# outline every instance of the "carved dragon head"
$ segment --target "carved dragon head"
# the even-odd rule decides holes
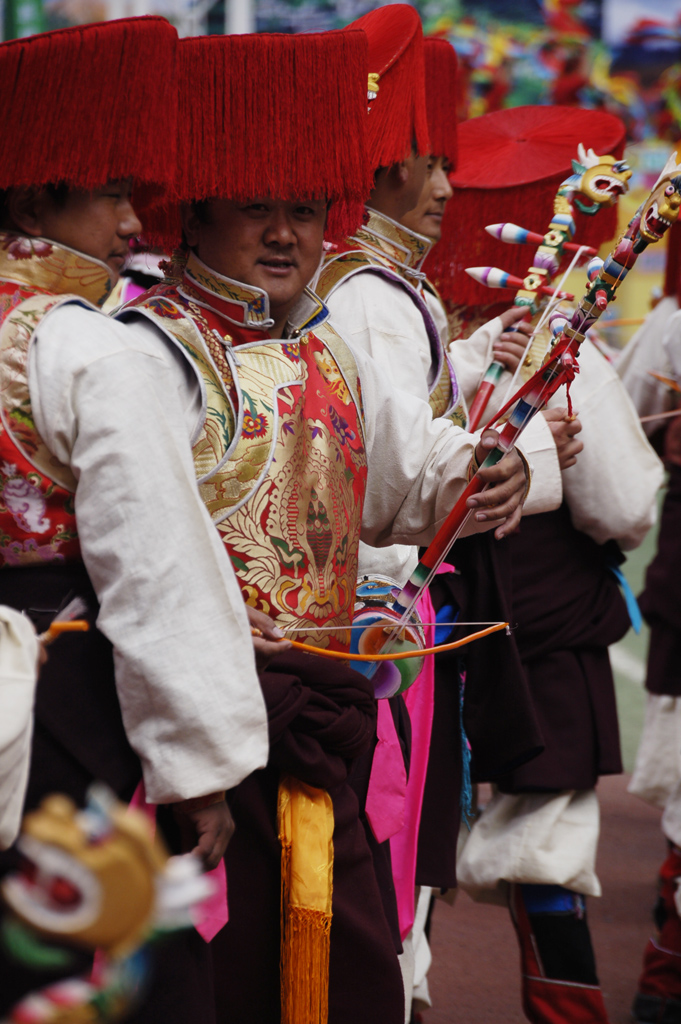
[[[588,214],[594,214],[601,205],[613,206],[619,196],[627,192],[629,179],[633,173],[625,161],[617,159],[609,155],[598,156],[593,149],[585,150],[581,142],[578,147],[578,160],[573,160],[572,165],[576,180],[573,185],[575,192],[591,201],[589,205],[584,203],[578,196],[575,200],[575,206],[581,211]]]
[[[639,235],[645,244],[658,241],[678,218],[681,205],[681,164],[677,164],[677,154],[675,151],[669,158],[656,183],[653,190],[641,208],[640,215]]]

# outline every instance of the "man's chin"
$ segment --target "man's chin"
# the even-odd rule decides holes
[[[440,241],[442,233],[442,227],[440,222],[434,222],[429,218],[421,224],[418,233],[427,238],[434,244]]]
[[[124,262],[121,258],[117,257],[106,259],[101,259],[101,262],[105,263],[115,286],[121,275]]]
[[[253,283],[269,295],[271,303],[287,305],[294,305],[303,292],[305,285],[301,280],[296,268],[292,268],[288,273],[271,272],[262,265]]]

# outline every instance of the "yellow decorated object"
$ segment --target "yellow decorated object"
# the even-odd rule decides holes
[[[648,243],[659,241],[666,231],[678,218],[681,206],[681,164],[677,164],[677,152],[671,155],[660,175],[654,189],[642,206],[639,232],[644,241]]]
[[[125,956],[145,939],[156,909],[156,879],[165,867],[168,857],[160,842],[153,837],[148,820],[141,812],[128,809],[114,801],[106,809],[106,828],[98,835],[91,811],[80,812],[69,798],[61,795],[52,795],[44,799],[39,809],[26,816],[18,845],[25,862],[25,869],[4,879],[2,893],[7,903],[19,918],[43,934],[60,938],[89,949],[98,948],[115,957]]]

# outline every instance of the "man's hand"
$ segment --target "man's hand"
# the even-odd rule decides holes
[[[285,635],[268,615],[252,607],[247,605],[247,613],[252,631],[256,630],[253,636],[257,670],[264,670],[273,656],[291,649],[290,643],[284,639]]]
[[[495,530],[495,538],[501,539],[516,531],[520,523],[523,502],[527,488],[526,465],[514,449],[494,466],[478,470],[478,475],[489,487],[484,493],[480,493],[467,499],[467,507],[475,510],[475,520],[481,522],[503,520],[503,524]],[[480,465],[492,449],[496,447],[499,435],[496,430],[488,429],[483,432],[481,440],[476,449],[476,459]]]
[[[513,374],[516,370],[523,356],[530,335],[533,329],[531,324],[521,319],[528,313],[524,307],[513,307],[501,314],[500,318],[505,330],[493,344],[493,355],[495,360],[499,362]]]
[[[208,806],[196,809],[188,809],[182,803],[175,805],[174,812],[187,846],[196,843],[191,851],[202,859],[206,872],[214,869],[220,861],[235,830],[235,825],[229,808],[224,799]],[[192,800],[185,803],[191,805]]]
[[[578,454],[583,450],[583,442],[575,439],[575,435],[582,431],[582,425],[576,417],[569,417],[567,407],[542,410],[542,414],[550,427],[556,447],[561,471],[568,468],[576,463]]]

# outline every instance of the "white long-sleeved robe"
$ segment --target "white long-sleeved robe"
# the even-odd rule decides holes
[[[12,608],[0,605],[0,850],[8,849],[15,840],[19,831],[29,771],[33,725],[33,707],[38,669],[38,639],[29,618]]]
[[[81,305],[67,304],[46,315],[35,333],[29,355],[29,388],[37,428],[51,452],[77,476],[76,513],[83,558],[100,603],[98,626],[114,646],[116,683],[127,735],[142,762],[147,798],[152,802],[173,802],[230,788],[267,761],[267,718],[255,668],[252,641],[242,597],[229,559],[198,494],[190,445],[202,407],[201,389],[190,362],[153,330],[131,329]]]
[[[672,350],[675,346],[672,340],[677,330],[673,324],[678,322],[679,305],[675,297],[666,296],[652,310],[626,346],[617,360],[616,369],[640,416],[648,416],[671,409],[672,394],[667,386],[652,376],[648,371],[654,371],[666,376],[674,372],[670,360],[670,354],[664,339],[669,336]],[[665,419],[649,421],[642,427],[649,436],[665,424]]]
[[[580,370],[570,388],[573,407],[583,428],[579,438],[585,446],[575,465],[562,473],[562,486],[574,525],[600,544],[614,538],[625,551],[637,547],[656,519],[656,495],[662,481],[662,465],[646,439],[631,401],[614,368],[588,339],[581,346],[579,360]],[[485,415],[490,420],[504,402],[512,375],[506,371],[493,394]],[[466,360],[465,348],[469,341],[456,341],[450,348],[456,367]],[[549,408],[566,407],[567,401],[565,389],[561,388],[548,403]],[[543,424],[543,429],[549,429],[540,415],[532,420]]]

